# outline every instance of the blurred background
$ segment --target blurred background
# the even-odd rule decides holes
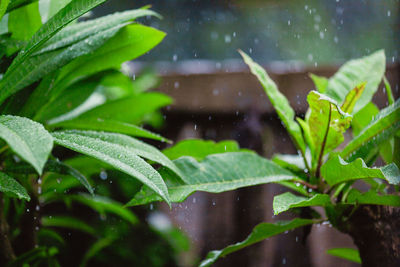
[[[214,1],[175,0],[153,1],[112,0],[94,10],[93,17],[148,5],[163,16],[162,20],[144,18],[143,23],[165,31],[168,35],[163,42],[148,54],[126,65],[134,78],[149,77],[154,89],[174,97],[174,104],[163,110],[164,124],[158,123],[151,124],[163,135],[175,141],[190,138],[200,138],[216,140],[233,139],[239,142],[241,146],[256,150],[259,154],[270,157],[275,153],[296,153],[292,144],[258,82],[248,72],[237,51],[242,49],[266,68],[300,116],[307,110],[306,93],[314,88],[308,76],[310,72],[329,77],[336,71],[338,66],[348,60],[369,54],[379,49],[384,49],[387,60],[387,76],[392,85],[395,95],[399,96],[400,1],[392,0],[383,1],[353,0],[287,1],[236,0]],[[285,190],[277,185],[265,185],[219,194],[196,193],[183,203],[174,205],[171,211],[165,204],[149,205],[144,213],[149,224],[159,227],[171,224],[182,230],[190,240],[190,249],[180,249],[178,266],[191,266],[206,255],[208,251],[221,248],[244,239],[256,224],[290,218],[290,214],[272,216],[272,196]],[[217,262],[216,266],[337,266],[358,266],[325,254],[325,250],[334,247],[353,247],[351,239],[326,225],[313,227],[310,235],[304,241],[305,233],[299,230],[267,240]],[[387,104],[382,85],[374,100],[380,107]],[[162,256],[155,247],[149,252]],[[163,144],[155,144],[162,148]]]

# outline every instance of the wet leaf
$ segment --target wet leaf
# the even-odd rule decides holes
[[[0,172],[0,192],[2,192],[8,196],[12,197],[16,197],[20,199],[24,199],[28,201],[30,201],[30,197],[27,192],[26,189],[13,178],[4,173]]]
[[[355,105],[361,96],[364,91],[366,82],[365,84],[365,82],[358,85],[354,88],[347,94],[345,99],[341,107],[342,111],[347,113],[351,115],[354,108]]]
[[[396,195],[386,194],[380,194],[377,192],[373,191],[369,191],[365,193],[361,193],[361,192],[355,189],[352,189],[347,196],[346,201],[345,203],[352,204],[356,204],[377,205],[394,206],[399,207],[400,205],[400,196]]]
[[[309,198],[304,197],[295,195],[289,192],[287,192],[282,194],[275,196],[273,202],[273,206],[274,214],[276,215],[292,208],[304,207],[317,206],[323,206],[330,205],[331,203],[329,195],[323,194],[317,194]]]
[[[327,254],[344,259],[357,263],[361,264],[361,259],[359,253],[360,252],[356,249],[350,248],[334,248],[326,251]]]

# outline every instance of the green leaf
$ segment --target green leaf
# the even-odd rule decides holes
[[[58,95],[65,87],[78,80],[103,70],[115,68],[119,69],[121,64],[126,61],[134,59],[142,55],[150,50],[163,40],[165,33],[150,27],[137,24],[126,26],[98,50],[94,53],[75,59],[62,69],[54,94]]]
[[[202,161],[205,157],[211,154],[215,154],[227,152],[236,152],[240,151],[238,144],[234,141],[222,141],[217,143],[213,141],[209,140],[191,139],[187,139],[189,140],[184,140],[179,142],[175,145],[169,148],[164,149],[163,152],[169,159],[174,160],[179,158],[183,156],[188,156],[192,157],[198,161]]]
[[[328,85],[329,80],[327,78],[310,73],[309,75],[312,80],[314,83],[318,92],[323,93],[325,93],[326,89]]]
[[[80,265],[82,267],[87,266],[87,262],[93,257],[97,254],[102,250],[107,247],[111,245],[117,238],[116,236],[107,236],[109,237],[102,238],[98,240],[93,244],[90,247],[86,252],[83,257],[82,261]]]
[[[386,141],[395,134],[400,128],[400,98],[393,104],[380,111],[374,119],[352,140],[345,147],[340,154],[342,158],[347,160],[352,161],[357,158],[362,158],[367,161],[371,156],[380,144]]]
[[[231,153],[213,154],[208,156],[200,163],[193,158],[189,157],[182,157],[173,161],[182,174],[182,179],[177,178],[166,170],[162,170],[162,176],[168,180],[168,191],[172,202],[182,202],[190,195],[196,191],[202,191],[216,193],[232,190],[239,188],[261,184],[289,180],[298,179],[295,175],[272,162],[253,153],[245,152],[229,152]],[[144,188],[126,205],[131,206],[144,204],[156,201],[161,201],[159,197],[145,188]]]
[[[8,115],[0,116],[0,137],[5,140],[12,150],[22,158],[31,164],[40,175],[49,155],[50,155],[53,145],[53,138],[44,128],[41,124],[30,120],[26,118]]]
[[[327,254],[344,259],[357,263],[361,264],[361,259],[359,253],[360,252],[356,249],[348,248],[334,248],[326,251]]]
[[[368,125],[374,118],[379,112],[378,108],[374,103],[370,102],[361,109],[360,111],[353,115],[352,124],[352,130],[353,136],[357,136],[362,130],[368,126]]]
[[[44,22],[48,20],[48,19],[52,17],[59,11],[72,1],[73,0],[55,0],[57,1],[51,0],[44,0],[46,1],[41,1],[40,12],[41,10],[42,21]]]
[[[360,157],[352,162],[348,163],[339,156],[335,156],[326,162],[321,168],[321,175],[330,186],[336,185],[340,183],[359,179],[372,178],[378,178],[386,180],[391,184],[400,184],[400,171],[398,167],[394,164],[390,164],[383,167],[375,168],[368,168],[363,160]]]
[[[396,195],[392,195],[386,194],[381,195],[374,191],[369,191],[365,193],[361,193],[361,192],[355,189],[352,189],[347,196],[346,201],[346,203],[351,204],[356,204],[377,205],[394,206],[399,207],[400,205],[400,196]]]
[[[124,208],[122,204],[103,196],[93,196],[81,194],[82,195],[76,195],[68,196],[67,199],[70,199],[76,202],[78,202],[88,206],[97,211],[101,214],[108,213],[112,213],[129,222],[134,225],[139,222],[137,217],[128,209]]]
[[[11,12],[11,11],[22,7],[26,5],[30,4],[34,2],[36,2],[39,0],[11,0],[7,8],[6,14],[7,13]]]
[[[161,176],[147,163],[136,154],[137,150],[133,150],[131,147],[127,147],[123,144],[117,142],[113,143],[105,141],[116,136],[118,134],[100,133],[77,131],[63,131],[52,133],[56,143],[78,152],[95,158],[106,163],[123,172],[138,179],[153,190],[167,202],[170,203],[167,188]],[[96,136],[104,138],[104,140],[94,137]],[[127,135],[126,138],[130,138]]]
[[[365,84],[365,82],[358,85],[354,88],[347,94],[345,99],[341,107],[342,111],[347,113],[350,114],[351,114],[353,110],[355,105],[361,96],[364,91],[366,82]]]
[[[301,150],[303,154],[305,151],[305,145],[301,130],[299,126],[294,119],[295,113],[285,96],[279,92],[276,85],[263,68],[252,60],[248,55],[241,51],[239,51],[245,62],[249,66],[251,71],[257,78],[260,82],[269,98],[270,101],[276,110],[278,115],[288,131],[297,148]]]
[[[29,40],[42,25],[41,18],[39,11],[39,5],[37,1],[33,3],[25,6],[14,11],[10,12],[8,20],[8,29],[11,34],[13,39],[22,40],[24,41]]]
[[[388,104],[391,105],[395,102],[393,95],[392,89],[390,85],[390,84],[385,76],[383,78],[385,86],[387,96],[388,100]]]
[[[289,192],[287,192],[274,197],[273,204],[273,208],[275,216],[276,215],[292,208],[304,207],[315,206],[327,206],[331,203],[329,195],[323,194],[317,194],[311,197],[312,198],[307,198],[295,195]]]
[[[105,120],[112,120],[124,122],[134,124],[139,124],[148,114],[165,106],[172,102],[171,98],[163,94],[153,92],[155,93],[147,93],[115,100],[107,102],[83,113],[76,117],[79,120],[84,119],[86,120],[91,119],[93,120],[99,118]],[[59,120],[54,120],[49,124],[55,123],[59,123]],[[76,118],[72,118],[73,121]]]
[[[255,227],[250,235],[243,241],[229,246],[221,250],[216,250],[209,252],[204,260],[200,263],[199,267],[204,267],[211,266],[218,259],[232,253],[251,245],[273,236],[280,234],[293,229],[312,224],[315,222],[312,220],[297,218],[291,221],[286,221],[274,223],[263,223],[259,224]]]
[[[75,118],[77,119],[68,120],[57,123],[50,125],[53,127],[60,127],[68,129],[96,130],[125,134],[133,136],[138,137],[146,138],[160,141],[170,143],[171,141],[157,134],[132,124],[119,121],[90,118],[87,119],[83,118]]]
[[[24,200],[30,201],[30,197],[27,192],[25,188],[21,185],[13,178],[4,173],[0,172],[0,192],[2,192],[9,196],[14,197],[16,197],[20,199],[26,199]]]
[[[34,53],[35,55],[47,52],[61,48],[66,47],[70,45],[83,40],[97,33],[134,20],[140,17],[147,16],[159,16],[158,14],[150,10],[144,9],[139,9],[135,10],[130,10],[122,12],[117,12],[113,14],[105,16],[95,19],[83,22],[76,23],[72,25],[65,27],[44,44],[38,51]]]
[[[324,155],[334,149],[344,141],[343,134],[350,125],[351,121],[351,116],[348,114],[343,112],[337,105],[335,101],[315,91],[311,91],[308,95],[307,100],[309,104],[311,112],[308,119],[308,124],[310,129],[311,137],[315,150],[312,156],[313,170],[316,166],[316,164],[320,164]]]
[[[365,90],[354,107],[354,113],[356,113],[367,104],[371,101],[372,97],[377,90],[385,71],[385,65],[386,61],[384,51],[380,50],[370,55],[362,58],[349,61],[340,68],[333,77],[329,79],[328,85],[325,93],[339,104],[343,103],[348,93],[354,88],[361,83],[366,82]]]
[[[280,166],[286,169],[288,169],[297,172],[304,172],[305,168],[304,160],[303,160],[302,156],[298,155],[284,154],[275,154],[272,159],[272,161],[276,163]]]
[[[4,14],[5,14],[10,1],[11,0],[1,0],[0,3],[0,20],[2,19]]]
[[[97,232],[96,231],[93,227],[81,220],[73,217],[63,216],[46,216],[41,218],[41,222],[44,227],[58,227],[76,230],[95,236],[96,236]]]

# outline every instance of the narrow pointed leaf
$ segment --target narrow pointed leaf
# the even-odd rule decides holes
[[[190,195],[196,191],[200,191],[216,193],[233,190],[238,188],[267,183],[298,179],[293,173],[284,169],[272,162],[253,153],[245,152],[229,152],[231,153],[213,154],[208,156],[200,163],[193,158],[189,157],[182,157],[173,161],[182,174],[181,179],[177,178],[166,170],[161,171],[163,176],[168,182],[168,191],[172,202],[182,202]],[[161,200],[158,196],[144,188],[126,205],[130,206],[139,205]]]
[[[365,82],[364,82],[352,89],[347,95],[341,107],[342,111],[348,113],[348,114],[352,114],[353,108],[354,110],[355,105],[361,96],[364,91],[365,87]]]
[[[291,221],[286,221],[274,223],[263,223],[259,224],[255,227],[250,235],[243,241],[229,246],[221,250],[216,250],[209,252],[204,260],[200,263],[200,267],[204,267],[211,266],[218,259],[232,253],[268,238],[285,232],[297,228],[312,224],[315,222],[312,220],[297,218]]]
[[[389,82],[385,76],[384,75],[383,79],[385,86],[387,96],[388,100],[388,104],[391,105],[395,102],[393,95],[392,89]]]
[[[323,77],[310,73],[310,77],[313,81],[316,88],[320,93],[325,93],[326,89],[328,85],[328,81],[329,81],[327,78]]]
[[[169,200],[167,188],[161,176],[153,168],[130,149],[122,145],[115,143],[111,143],[89,136],[85,136],[84,132],[72,131],[65,131],[63,132],[54,132],[52,133],[56,143],[78,152],[95,158],[106,163],[127,174],[136,178],[148,186],[169,203]],[[102,134],[106,136],[107,132]]]
[[[273,206],[274,214],[276,215],[292,208],[304,207],[317,206],[325,206],[331,204],[329,195],[323,194],[317,194],[309,198],[298,196],[288,192],[275,196],[273,202]]]
[[[396,195],[383,194],[381,195],[374,191],[369,191],[365,193],[361,193],[361,192],[355,189],[352,189],[348,195],[346,199],[346,203],[353,204],[379,205],[392,206],[400,207],[400,196]]]
[[[299,149],[303,152],[305,151],[305,145],[303,137],[301,131],[300,127],[294,119],[295,113],[285,96],[279,91],[276,85],[261,66],[256,63],[247,55],[243,52],[239,51],[243,58],[245,62],[250,68],[251,72],[255,75],[260,82],[269,98],[270,101],[276,110],[278,115],[285,126],[296,146]]]
[[[51,151],[53,146],[53,138],[44,128],[41,124],[30,120],[26,118],[8,115],[0,116],[0,137],[5,140],[12,150],[23,159],[32,165],[39,174],[41,174],[44,166]]]
[[[46,217],[42,217],[41,220],[42,225],[46,227],[58,227],[76,230],[95,236],[96,236],[96,231],[93,227],[81,220],[74,217],[62,216],[50,216]]]
[[[378,146],[386,141],[391,137],[395,135],[400,128],[400,98],[394,104],[387,107],[379,112],[373,120],[352,140],[345,147],[340,154],[344,159],[351,161],[357,158],[362,158],[366,160],[370,157],[371,151],[375,150]]]
[[[400,184],[400,171],[398,167],[394,164],[390,164],[383,167],[375,168],[369,168],[361,158],[359,158],[349,163],[345,161],[339,156],[335,156],[326,162],[321,168],[321,175],[329,185],[333,186],[338,184],[344,182],[360,179],[371,178],[378,178],[386,180],[391,184]]]
[[[30,197],[27,192],[26,189],[13,178],[4,173],[0,172],[0,192],[2,192],[7,195],[11,197],[16,197],[20,199],[24,199],[28,201],[30,201]]]
[[[327,254],[344,259],[360,264],[361,264],[361,259],[359,253],[360,252],[356,249],[350,248],[334,248],[326,251]]]
[[[372,97],[377,90],[385,71],[385,65],[386,61],[384,51],[380,50],[370,55],[362,58],[349,61],[340,68],[333,77],[330,78],[328,84],[325,94],[334,99],[337,103],[341,105],[348,93],[360,83],[366,82],[365,90],[356,104],[354,108],[354,113],[356,113],[368,103],[371,101]]]
[[[179,158],[183,156],[189,156],[194,158],[198,161],[202,161],[205,157],[211,154],[215,154],[227,152],[238,152],[240,149],[238,145],[235,141],[222,141],[217,143],[213,141],[208,140],[192,139],[184,140],[179,142],[175,145],[169,148],[163,150],[163,152],[169,159],[174,160]]]

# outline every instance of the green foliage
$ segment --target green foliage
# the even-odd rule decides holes
[[[295,195],[289,192],[287,192],[280,195],[274,197],[273,204],[273,209],[275,215],[293,208],[305,207],[314,206],[327,206],[331,203],[329,195],[323,194],[317,194],[311,197],[312,198],[307,198]]]
[[[13,178],[4,173],[0,172],[0,192],[2,192],[7,195],[12,197],[16,197],[20,199],[30,200],[30,197],[27,192],[25,188],[21,185]]]
[[[361,259],[358,250],[349,248],[334,248],[326,251],[327,254],[334,256],[351,261],[357,263],[361,264]]]

